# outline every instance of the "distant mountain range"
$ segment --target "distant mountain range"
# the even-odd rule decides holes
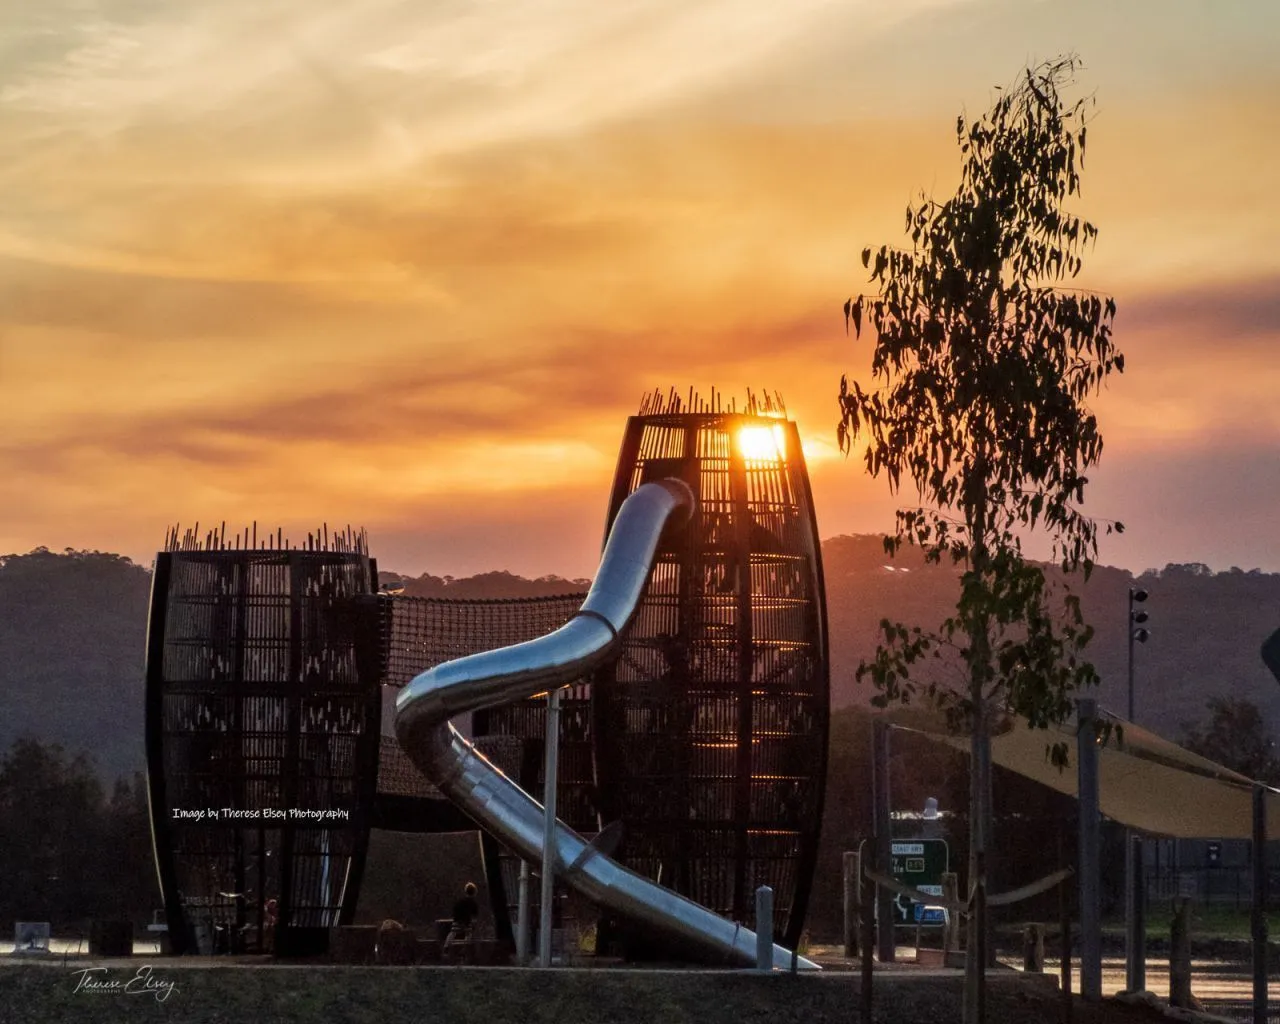
[[[1132,585],[1148,591],[1149,642],[1135,645],[1136,721],[1176,740],[1183,723],[1206,718],[1205,703],[1211,695],[1226,694],[1258,704],[1273,733],[1280,735],[1280,685],[1261,661],[1260,646],[1280,625],[1280,575],[1234,569],[1216,574],[1202,564],[1174,564],[1135,577],[1126,570],[1097,566],[1086,584],[1077,573],[1068,583],[1080,595],[1083,616],[1097,631],[1088,655],[1103,680],[1096,696],[1106,708],[1123,715],[1127,702],[1127,666],[1128,590]],[[869,685],[858,686],[853,678],[858,662],[873,653],[882,617],[924,627],[936,626],[953,611],[958,592],[957,576],[950,566],[927,566],[916,549],[902,549],[893,561],[884,556],[881,538],[863,535],[832,538],[823,544],[832,649],[833,691],[837,705],[869,700]],[[1047,576],[1060,581],[1063,574],[1049,566]]]
[[[379,572],[379,582],[384,587],[392,587],[411,597],[466,599],[489,599],[551,596],[588,590],[590,579],[567,579],[552,575],[532,580],[503,571],[494,571],[464,578],[440,577],[424,574],[417,578],[403,576],[394,572]]]
[[[106,553],[38,551],[0,558],[0,753],[22,732],[93,755],[102,774],[111,777],[143,767],[143,661],[150,573],[127,559]],[[1150,641],[1136,650],[1137,720],[1175,739],[1183,722],[1202,720],[1207,698],[1224,693],[1258,704],[1275,735],[1280,735],[1280,687],[1260,661],[1259,646],[1280,624],[1280,575],[1236,570],[1218,573],[1193,565],[1172,565],[1136,578],[1116,568],[1099,567],[1087,584],[1075,579],[1085,617],[1098,630],[1090,655],[1104,680],[1098,697],[1109,709],[1124,711],[1127,657],[1127,588],[1133,584],[1149,590]],[[928,628],[942,622],[954,605],[958,581],[951,567],[927,566],[913,549],[888,560],[879,537],[863,535],[832,538],[823,544],[831,637],[834,703],[837,707],[868,702],[872,692],[854,681],[857,664],[873,653],[882,617]],[[413,578],[389,572],[380,574],[382,582],[400,584],[408,595],[467,598],[532,596],[584,590],[588,581],[546,577],[532,581],[500,571],[463,579],[425,575]]]

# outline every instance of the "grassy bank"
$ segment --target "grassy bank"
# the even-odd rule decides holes
[[[1190,932],[1193,939],[1249,941],[1251,936],[1251,918],[1248,910],[1240,910],[1228,905],[1192,903],[1190,915]],[[1149,906],[1146,915],[1146,928],[1149,935],[1169,937],[1173,911],[1165,904]],[[1267,915],[1269,936],[1273,939],[1280,937],[1280,912],[1273,911]],[[1103,921],[1104,930],[1112,930],[1119,934],[1124,932],[1124,917],[1115,917]]]
[[[187,1024],[237,1024],[252,1021],[268,1024],[406,1024],[424,1022],[459,1024],[726,1024],[803,1024],[827,1020],[856,1021],[860,993],[853,975],[800,976],[729,973],[569,970],[174,966],[172,962],[156,961],[150,976],[151,991],[119,992],[136,975],[140,961],[114,963],[95,979],[116,987],[92,992],[77,988],[83,964],[0,965],[0,1021],[52,1020],[67,1024],[138,1024],[156,1019]],[[960,979],[883,975],[875,983],[877,1024],[949,1024],[960,1021]],[[990,986],[988,1019],[1003,1024],[1048,1024],[1061,1018],[1059,996],[1053,987],[1008,976]],[[1076,1002],[1074,1024],[1147,1024],[1156,1019],[1146,1012],[1109,1003],[1089,1006]],[[161,1002],[162,985],[175,986]]]

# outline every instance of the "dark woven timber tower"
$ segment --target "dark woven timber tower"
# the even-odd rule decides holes
[[[625,827],[620,860],[728,918],[754,926],[754,890],[765,883],[775,892],[775,927],[792,949],[800,939],[817,853],[826,769],[829,708],[829,670],[824,592],[815,515],[798,432],[777,400],[750,397],[744,411],[673,394],[647,397],[640,415],[628,420],[610,501],[608,527],[624,499],[644,482],[677,476],[691,486],[700,504],[693,522],[664,538],[638,617],[627,636],[621,660],[598,675],[591,686],[595,750],[602,817]]]
[[[362,534],[316,534],[303,549],[290,549],[279,534],[260,543],[255,532],[231,540],[215,531],[202,538],[173,530],[156,562],[147,646],[146,721],[149,791],[155,853],[174,952],[261,951],[308,954],[324,948],[330,926],[351,923],[364,862],[377,772],[380,710],[376,571]]]

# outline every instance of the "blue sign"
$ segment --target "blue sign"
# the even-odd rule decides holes
[[[914,919],[917,924],[942,926],[946,924],[946,912],[944,907],[926,906],[917,902],[914,906]]]

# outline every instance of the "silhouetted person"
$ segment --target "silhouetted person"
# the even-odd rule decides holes
[[[454,903],[452,914],[452,925],[441,952],[447,954],[452,947],[460,945],[470,946],[472,942],[474,924],[479,915],[479,906],[476,897],[477,888],[474,883],[468,882],[464,888],[464,895]]]
[[[261,940],[261,948],[263,952],[274,952],[274,946],[278,921],[278,902],[276,898],[269,898],[264,904],[262,917],[263,923],[263,934]]]

